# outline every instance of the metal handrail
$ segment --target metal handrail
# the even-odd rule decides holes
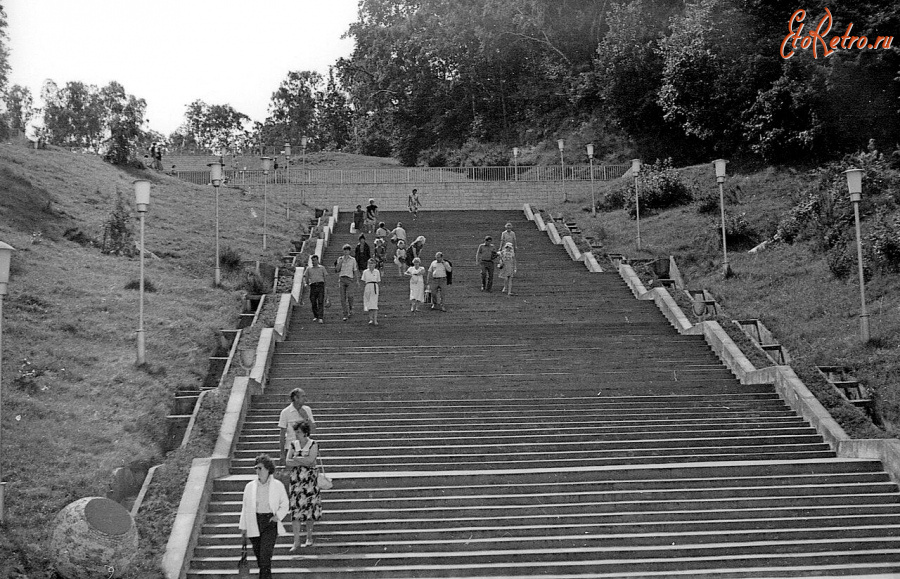
[[[618,164],[614,165],[590,165],[544,166],[451,167],[426,167],[359,169],[307,169],[294,167],[270,171],[267,176],[262,170],[241,170],[229,169],[224,172],[226,181],[234,185],[262,185],[264,181],[273,184],[301,185],[306,184],[414,184],[511,182],[515,181],[534,182],[591,181],[592,171],[594,180],[607,181],[622,177],[631,165]],[[198,170],[194,171],[176,171],[175,175],[184,180],[201,185],[209,184],[209,171]]]

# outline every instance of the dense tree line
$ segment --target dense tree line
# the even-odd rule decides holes
[[[709,155],[753,154],[771,162],[786,162],[834,154],[864,146],[871,137],[883,148],[896,146],[900,89],[898,49],[840,49],[828,57],[799,47],[792,58],[782,58],[780,48],[796,6],[775,0],[634,0],[627,2],[588,0],[362,0],[359,19],[348,32],[357,41],[353,54],[336,65],[353,107],[353,126],[364,152],[392,151],[406,164],[421,162],[431,148],[460,148],[471,140],[509,145],[534,143],[569,124],[592,121],[627,134],[643,155],[674,156],[681,160],[707,159]],[[852,21],[854,35],[890,35],[900,30],[900,6],[890,0],[868,0],[834,8],[831,36],[843,34]],[[829,3],[819,0],[807,2],[804,35],[816,29]]]
[[[229,105],[210,105],[199,100],[188,105],[185,116],[185,123],[169,137],[170,146],[183,150],[203,150],[220,154],[259,148],[280,150],[286,142],[297,148],[305,136],[309,150],[342,150],[350,144],[351,126],[351,113],[346,96],[339,86],[333,72],[329,71],[327,79],[318,73],[309,71],[290,71],[270,98],[267,118],[262,122],[252,122],[248,116],[235,110]]]

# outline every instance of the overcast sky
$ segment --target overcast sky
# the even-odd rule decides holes
[[[340,38],[357,18],[358,0],[7,0],[2,4],[7,13],[11,71],[9,83],[27,86],[37,100],[44,79],[52,79],[61,87],[70,80],[103,86],[116,79],[128,92],[146,100],[150,127],[167,135],[182,123],[186,105],[199,98],[210,104],[229,104],[255,120],[264,121],[269,99],[289,70],[311,70],[326,73],[329,65],[352,51],[352,40]]]

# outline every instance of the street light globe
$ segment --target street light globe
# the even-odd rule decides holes
[[[718,159],[713,162],[717,179],[720,182],[724,182],[726,175],[726,165],[729,161],[722,159]]]
[[[636,176],[640,172],[642,163],[640,159],[633,159],[632,162],[632,174]]]
[[[514,147],[512,151],[513,151],[513,153],[514,157],[518,157],[519,153],[519,149],[518,147]]]
[[[223,167],[221,163],[216,162],[208,164],[210,168],[210,176],[211,182],[214,187],[220,187],[223,177]]]
[[[134,183],[135,198],[137,207],[137,211],[142,213],[147,211],[150,203],[150,195],[151,183],[147,180],[136,180]]]
[[[559,139],[557,143],[558,145],[559,150],[562,151],[564,150],[564,141],[563,139]]]
[[[592,143],[586,145],[587,155],[589,158],[593,158],[594,154],[594,147]]]
[[[12,252],[16,249],[4,242],[0,242],[0,296],[6,295],[9,278],[10,265]]]
[[[262,168],[264,172],[264,173],[268,173],[271,169],[272,165],[272,158],[268,157],[262,157],[261,162],[262,160]]]
[[[302,136],[301,139],[301,148],[306,150],[308,142],[308,137],[304,136]]]
[[[286,156],[290,156],[291,154],[291,146],[289,143],[285,143],[284,146],[284,153]]]
[[[857,202],[861,201],[862,176],[864,172],[862,169],[852,168],[844,172],[847,179],[848,188],[852,202]]]

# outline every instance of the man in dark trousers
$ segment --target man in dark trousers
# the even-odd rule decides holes
[[[309,296],[314,317],[313,322],[324,323],[325,281],[326,271],[324,267],[319,264],[319,258],[316,254],[311,257],[312,264],[304,270],[303,279],[304,283],[309,286]]]
[[[476,266],[481,266],[481,276],[482,284],[481,291],[492,291],[495,262],[497,255],[496,247],[492,243],[492,236],[486,236],[483,243],[479,246],[475,256]]]
[[[355,259],[351,254],[351,246],[347,244],[343,246],[343,255],[338,258],[335,262],[335,272],[339,274],[340,288],[340,295],[343,312],[343,321],[346,321],[352,314],[353,297],[350,288],[351,282],[356,281],[359,286],[359,274],[358,265]]]

